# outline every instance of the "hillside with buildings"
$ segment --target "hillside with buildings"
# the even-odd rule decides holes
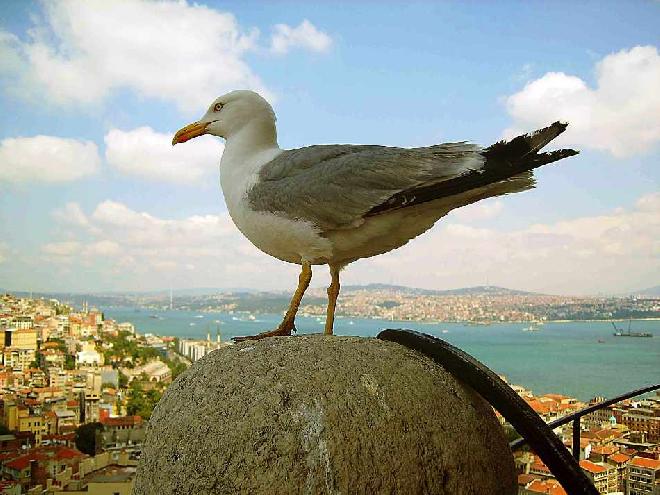
[[[99,493],[130,494],[146,426],[154,407],[171,382],[192,363],[228,343],[215,339],[194,340],[140,333],[132,324],[105,318],[103,312],[85,304],[78,309],[55,299],[34,299],[3,295],[0,299],[0,331],[2,335],[0,377],[0,493],[40,495],[75,493]],[[583,420],[580,433],[580,465],[603,494],[618,490],[627,493],[652,493],[660,484],[660,395],[625,401],[593,413]],[[534,452],[523,450],[514,454],[519,474],[519,494],[565,493]],[[536,395],[521,386],[511,386],[547,423],[586,406],[575,398],[557,394]],[[389,287],[350,290],[344,303],[347,311],[353,303],[358,308],[408,308],[408,297],[420,297],[402,291],[394,296]],[[572,431],[570,425],[555,431],[571,449]],[[491,305],[493,297],[524,298],[525,294],[496,294],[479,294]],[[499,414],[503,428],[513,437],[517,435]],[[377,305],[381,300],[391,300],[398,305]],[[435,310],[432,305],[421,310],[430,316]],[[463,294],[426,297],[460,298]],[[474,314],[476,307],[464,309]]]

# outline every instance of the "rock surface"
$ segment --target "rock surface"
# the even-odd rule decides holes
[[[507,442],[490,406],[429,359],[397,344],[366,338],[312,335],[274,338],[238,344],[212,352],[197,362],[170,386],[151,417],[134,487],[135,495],[212,494],[378,494],[516,494],[516,482],[513,461]]]

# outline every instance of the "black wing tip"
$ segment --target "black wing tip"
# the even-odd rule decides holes
[[[561,149],[538,154],[536,154],[529,160],[529,164],[532,168],[536,168],[548,164],[553,163],[560,160],[577,155],[580,153],[578,150],[570,149]]]
[[[487,156],[512,155],[516,158],[521,159],[527,155],[536,153],[561,134],[566,130],[569,124],[568,122],[556,121],[546,127],[527,133],[517,136],[509,140],[503,139],[484,149],[482,153]]]
[[[556,121],[555,122],[551,124],[550,128],[554,128],[557,129],[559,134],[565,131],[569,124],[568,122]]]

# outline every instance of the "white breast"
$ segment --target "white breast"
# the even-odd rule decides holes
[[[282,151],[278,149],[260,153],[238,163],[233,156],[223,156],[221,167],[221,184],[230,216],[240,231],[260,250],[283,261],[299,264],[305,261],[315,264],[323,264],[332,257],[332,247],[329,240],[319,235],[318,231],[308,222],[289,219],[277,214],[252,210],[247,199],[247,192],[258,179],[258,172],[260,165],[269,161]]]

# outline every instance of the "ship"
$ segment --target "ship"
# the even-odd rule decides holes
[[[527,332],[536,332],[540,330],[539,326],[543,325],[543,323],[542,322],[532,321],[529,326],[522,329],[522,331]]]
[[[612,334],[616,337],[653,337],[653,334],[648,332],[631,332],[631,321],[630,319],[627,331],[624,330],[617,327],[614,322],[611,322],[615,330],[616,331]]]

